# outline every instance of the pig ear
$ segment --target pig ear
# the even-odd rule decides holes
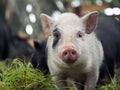
[[[51,31],[53,28],[54,24],[54,20],[49,16],[45,14],[41,14],[41,19],[44,32],[46,36],[47,36],[51,35]]]
[[[86,15],[82,17],[83,21],[83,22],[85,25],[86,29],[85,33],[89,34],[95,29],[97,22],[97,20],[98,12],[96,11],[89,13]]]

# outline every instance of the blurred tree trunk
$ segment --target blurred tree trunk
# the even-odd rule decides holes
[[[12,6],[13,10],[11,17],[12,18],[8,20],[10,20],[9,23],[12,28],[13,32],[16,33],[20,31],[26,32],[25,31],[26,25],[29,24],[32,26],[34,31],[33,32],[33,33],[36,38],[40,38],[41,36],[39,35],[43,35],[41,33],[43,32],[41,23],[40,16],[41,13],[45,13],[49,15],[52,15],[53,12],[57,10],[59,10],[54,1],[55,0],[10,0],[9,3]],[[34,14],[36,18],[36,22],[34,23],[31,22],[29,16],[30,14]],[[31,12],[27,12],[26,10],[26,6],[27,4],[31,4],[32,6],[32,10]]]
[[[38,0],[38,2],[39,2],[42,13],[47,13],[45,14],[51,15],[54,11],[58,10],[57,11],[59,10],[54,1],[55,0]]]

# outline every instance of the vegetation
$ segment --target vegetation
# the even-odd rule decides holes
[[[57,90],[54,83],[51,80],[51,76],[44,76],[43,73],[37,70],[32,67],[31,63],[26,63],[24,62],[19,59],[15,59],[11,62],[13,63],[7,62],[10,60],[8,60],[5,62],[0,62],[0,90]],[[120,85],[116,84],[115,81],[112,81],[112,83],[104,85],[97,86],[98,90],[120,90]],[[70,90],[74,90],[73,87],[70,87]]]
[[[120,85],[118,84],[117,83],[115,80],[112,80],[112,82],[108,84],[103,85],[99,85],[98,88],[98,90],[120,90]]]
[[[1,70],[0,77],[0,90],[56,90],[56,89],[53,82],[51,81],[51,77],[49,76],[47,76],[47,79],[43,74],[43,73],[32,68],[32,66],[29,62],[28,64],[19,60],[20,59],[15,59],[9,66],[7,63],[7,67],[6,67],[4,62],[1,62],[0,65]]]

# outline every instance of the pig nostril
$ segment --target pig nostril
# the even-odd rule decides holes
[[[76,56],[77,52],[74,50],[72,50],[71,53],[72,56]]]
[[[63,53],[64,55],[65,56],[69,53],[67,51]]]
[[[76,57],[77,56],[77,52],[74,50],[67,50],[63,52],[62,56],[63,58]]]
[[[74,51],[73,50],[71,54],[74,55],[77,53]]]

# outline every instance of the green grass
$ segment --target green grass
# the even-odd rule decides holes
[[[112,81],[112,82],[108,84],[104,85],[100,85],[98,86],[98,90],[120,90],[120,85],[115,82],[117,81],[113,80]]]
[[[0,71],[1,69],[0,78],[0,90],[58,90],[55,87],[54,83],[51,81],[51,77],[49,76],[47,76],[47,79],[43,74],[43,73],[32,68],[32,67],[31,63],[28,63],[22,62],[18,59],[16,59],[10,64],[9,64],[6,66],[4,62],[1,62],[0,65]]]
[[[26,63],[19,59],[13,59],[15,60],[10,61],[12,60],[6,60],[6,62],[0,62],[0,90],[57,90],[55,86],[55,85],[51,79],[51,78],[50,74],[49,76],[45,76],[42,74],[44,73],[37,70],[32,67],[31,63]],[[120,85],[116,84],[114,80],[109,84],[103,85],[101,85],[97,86],[97,90],[120,90]],[[70,86],[70,90],[74,90],[73,87]],[[6,63],[7,61],[7,65]]]

